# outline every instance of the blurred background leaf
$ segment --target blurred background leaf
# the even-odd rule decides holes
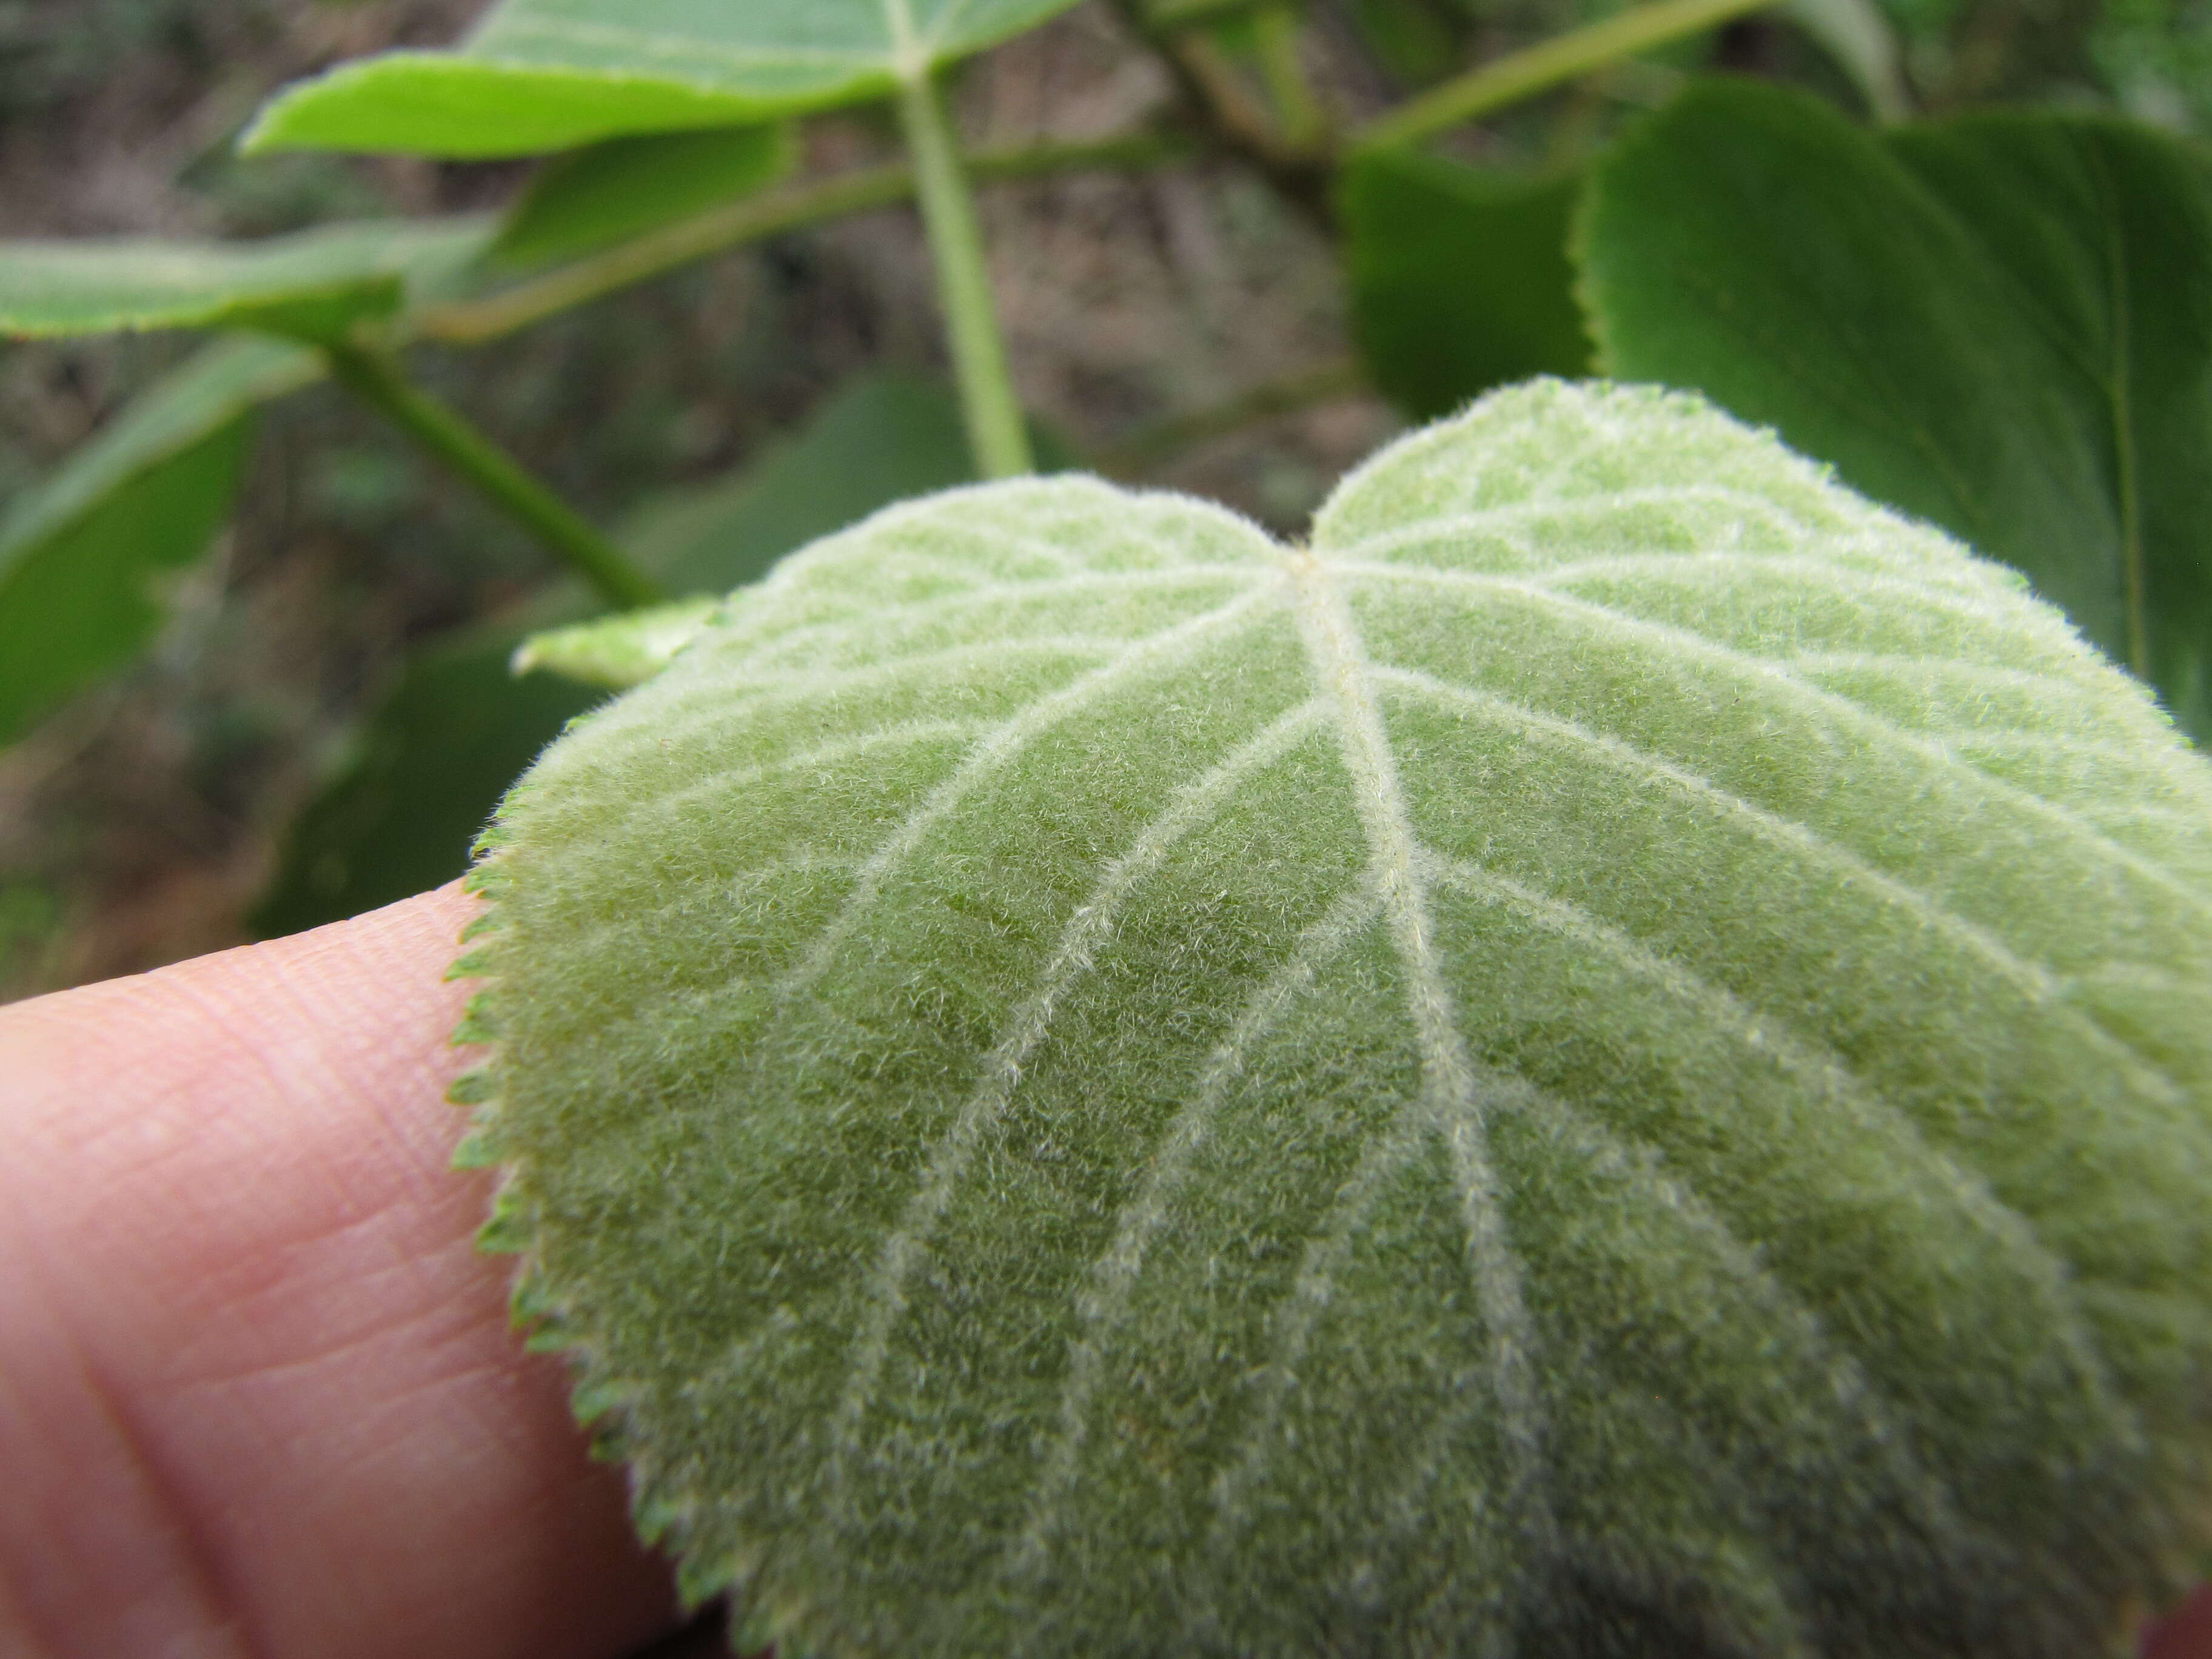
[[[1948,528],[1982,552],[2013,563],[2114,658],[2151,680],[2189,731],[2212,738],[2212,163],[2184,143],[2103,118],[2014,112],[1977,115],[1872,136],[1805,94],[1741,82],[1699,86],[1628,139],[1596,168],[1581,229],[1584,287],[1607,374],[1695,387],[1836,468],[1854,487]]]
[[[895,64],[909,46],[896,37],[891,8],[880,5],[807,6],[786,0],[728,0],[708,8],[678,0],[603,0],[598,8],[551,0],[500,0],[454,52],[398,52],[348,64],[277,97],[245,136],[246,149],[319,148],[471,157],[531,155],[631,134],[722,126],[883,96],[895,88]],[[1075,0],[905,0],[898,11],[927,64],[945,64],[1035,26]]]
[[[70,692],[137,653],[165,619],[156,579],[198,559],[229,513],[254,406],[314,380],[321,372],[314,353],[277,342],[243,339],[210,346],[143,396],[132,408],[35,489],[15,499],[0,524],[0,746],[9,743]]]
[[[1592,350],[1575,300],[1567,246],[1570,219],[1581,181],[1576,173],[1528,178],[1402,150],[1388,149],[1358,155],[1345,170],[1340,191],[1355,337],[1376,386],[1411,418],[1423,421],[1446,414],[1488,388],[1538,374],[1577,377],[1589,371]]]
[[[420,270],[433,282],[474,258],[489,235],[489,226],[474,220],[449,223],[404,220],[346,223],[248,242],[176,241],[141,238],[0,242],[0,332],[24,337],[184,327],[236,327],[321,341],[337,338],[358,319],[390,313],[401,304],[410,270]]]
[[[504,264],[526,265],[575,258],[765,186],[786,173],[792,160],[793,135],[781,125],[757,125],[616,139],[562,155],[544,167],[519,197],[491,251]]]

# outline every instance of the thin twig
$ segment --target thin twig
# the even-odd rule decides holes
[[[567,565],[590,581],[611,605],[624,609],[657,603],[665,597],[656,584],[612,544],[459,415],[407,380],[392,359],[383,352],[347,343],[325,348],[334,379],[388,417],[423,449],[473,484],[487,499],[532,532]]]
[[[915,194],[915,171],[902,162],[865,168],[771,190],[696,214],[621,245],[522,282],[488,296],[427,307],[406,320],[406,336],[453,344],[475,344],[510,333],[580,305],[725,249],[858,212],[900,204]],[[1145,169],[1184,159],[1193,152],[1189,143],[1163,135],[1136,134],[1097,142],[1053,143],[979,152],[965,161],[969,174],[979,182],[1013,180],[1071,172]]]
[[[1775,3],[1771,0],[1655,0],[1487,63],[1435,88],[1366,125],[1353,137],[1356,146],[1365,148],[1408,144],[1657,46]]]

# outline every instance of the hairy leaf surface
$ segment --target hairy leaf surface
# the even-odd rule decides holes
[[[0,520],[0,744],[10,742],[51,707],[94,678],[127,661],[150,640],[163,619],[157,579],[198,558],[228,513],[254,408],[311,382],[322,372],[315,353],[286,343],[246,338],[209,346],[150,388],[40,485],[12,500]]]
[[[2022,570],[2094,641],[2154,684],[2200,742],[2212,734],[2212,162],[2185,142],[2117,120],[2043,113],[1979,114],[1870,136],[1806,95],[1735,80],[1695,88],[1625,142],[1595,173],[1581,230],[1584,289],[1607,373],[1698,388],[1836,467],[1853,486],[1936,522]]]
[[[2205,1540],[2212,1261],[2212,775],[2148,700],[2004,570],[1847,493],[1772,442],[1681,395],[1538,383],[1391,447],[1340,486],[1300,550],[1202,502],[1070,479],[1002,483],[896,507],[782,564],[657,678],[575,726],[514,790],[476,880],[495,903],[463,972],[489,980],[460,1036],[498,1048],[455,1092],[482,1114],[462,1158],[510,1171],[486,1243],[525,1253],[517,1308],[584,1367],[578,1402],[636,1462],[641,1523],[678,1544],[694,1592],[732,1587],[744,1638],[830,1655],[2067,1656],[2123,1652],[2127,1618],[2176,1590]]]
[[[898,83],[1013,35],[1067,8],[1070,0],[500,0],[462,46],[450,52],[397,51],[350,63],[280,94],[241,141],[247,150],[301,147],[464,156],[514,155],[558,149],[626,134],[723,126],[884,95]]]
[[[476,254],[489,228],[479,219],[444,221],[367,221],[341,224],[250,243],[207,243],[137,238],[0,243],[0,333],[32,337],[163,328],[236,326],[318,342],[337,337],[361,318],[387,314],[401,304],[411,274],[435,280]]]

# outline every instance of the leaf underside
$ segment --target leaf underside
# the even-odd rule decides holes
[[[2212,1218],[2212,776],[2142,692],[2003,571],[1848,494],[1774,444],[1681,394],[1536,383],[1395,445],[1341,485],[1301,550],[1199,501],[1060,479],[960,490],[890,510],[783,563],[658,678],[579,724],[511,793],[475,879],[494,906],[463,971],[488,978],[462,1036],[498,1047],[456,1091],[479,1111],[460,1161],[507,1168],[487,1244],[524,1253],[516,1308],[582,1367],[577,1405],[635,1465],[641,1526],[678,1548],[691,1591],[732,1590],[741,1640],[830,1655],[2066,1656],[2123,1652],[2126,1622],[2185,1583],[2204,1540]]]
[[[458,50],[392,52],[350,63],[280,94],[241,140],[246,150],[301,147],[480,157],[536,154],[629,134],[729,125],[889,94],[902,75],[922,72],[996,43],[1067,9],[1070,0],[502,0]]]

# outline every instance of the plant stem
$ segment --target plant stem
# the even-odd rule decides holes
[[[986,478],[1010,477],[1035,470],[1023,412],[1012,382],[995,312],[972,197],[948,131],[933,80],[925,67],[902,79],[898,104],[933,264],[971,451],[979,475]]]
[[[854,213],[896,204],[913,196],[916,181],[911,167],[897,164],[867,168],[763,192],[688,216],[598,254],[593,254],[482,298],[429,306],[404,321],[410,337],[471,345],[499,337],[632,284],[727,248]],[[1194,150],[1188,143],[1148,133],[1096,142],[1042,144],[983,151],[969,159],[969,172],[979,181],[1012,180],[1081,170],[1148,168],[1185,158]]]
[[[617,607],[629,609],[662,601],[663,592],[616,548],[454,411],[407,380],[386,353],[349,343],[325,348],[334,379],[380,411],[422,448],[474,484],[486,497],[528,529]]]
[[[1252,20],[1259,70],[1271,101],[1285,142],[1296,151],[1316,150],[1326,143],[1328,121],[1298,57],[1298,20],[1291,5],[1276,3],[1259,11]]]
[[[1410,143],[1638,53],[1771,3],[1774,0],[1656,0],[1484,64],[1433,89],[1370,124],[1354,137],[1360,148]]]

